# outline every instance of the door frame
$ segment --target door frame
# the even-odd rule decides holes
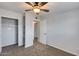
[[[36,37],[38,40],[39,42],[40,38],[40,21],[35,21],[34,19],[33,24],[34,34],[34,38],[35,40],[35,29],[37,29],[37,30],[36,34],[38,32],[37,36],[39,37]],[[35,28],[35,24],[36,26],[38,28]],[[35,22],[37,23],[34,23]]]

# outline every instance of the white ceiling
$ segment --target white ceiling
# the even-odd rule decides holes
[[[49,2],[49,3],[42,7],[43,8],[49,9],[51,11],[60,12],[72,9],[79,8],[79,2]],[[21,13],[24,13],[24,10],[27,9],[32,8],[30,6],[23,2],[0,2],[0,8],[1,8],[5,9],[10,10]]]
[[[51,9],[56,12],[62,12],[74,9],[79,8],[79,2],[58,2],[54,3],[54,5],[53,7],[51,2],[50,6],[52,6]]]
[[[23,2],[0,2],[0,8],[9,10],[21,13],[25,12],[24,11],[24,10],[32,8],[32,7]]]

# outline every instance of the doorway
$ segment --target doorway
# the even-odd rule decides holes
[[[33,42],[34,44],[38,42],[39,42],[40,34],[40,22],[39,21],[35,21],[33,22],[34,26],[34,38]]]
[[[18,45],[18,21],[19,20],[10,18],[4,17],[3,16],[1,21],[2,25],[2,47],[5,47],[10,45],[14,45],[14,44]]]
[[[47,48],[46,45],[47,47],[46,42],[46,34],[45,36],[46,30],[45,32],[46,28],[46,26],[45,28],[46,24],[44,20],[39,20],[41,21],[35,21],[33,22],[34,26],[34,37],[33,44],[35,49],[41,50]]]

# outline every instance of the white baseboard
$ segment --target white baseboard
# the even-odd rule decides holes
[[[31,47],[29,46],[33,46],[33,43],[29,44],[27,44],[26,43],[25,48]]]
[[[2,47],[6,47],[7,46],[16,44],[16,42],[12,42],[14,43],[5,44],[7,45],[2,45]]]
[[[38,40],[39,42],[46,45],[46,42],[45,42]]]
[[[54,47],[61,50],[69,53],[74,55],[79,56],[79,55],[73,52],[63,49],[53,45],[47,44],[48,45],[52,47]]]

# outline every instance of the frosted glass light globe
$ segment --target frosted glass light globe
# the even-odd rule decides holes
[[[35,13],[39,13],[40,11],[40,9],[36,8],[34,9],[33,9]]]

